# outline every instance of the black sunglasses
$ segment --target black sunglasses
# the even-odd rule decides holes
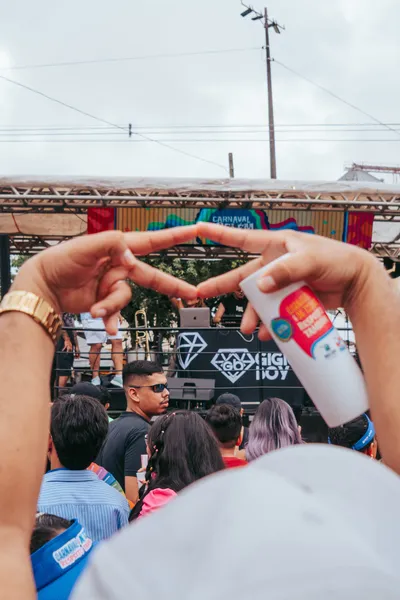
[[[147,386],[130,386],[130,387],[135,389],[146,388],[150,388],[155,393],[161,393],[165,390],[169,390],[168,384],[161,383]]]

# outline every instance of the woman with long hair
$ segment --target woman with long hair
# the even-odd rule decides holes
[[[146,474],[147,485],[144,494],[131,512],[130,521],[140,517],[158,508],[167,502],[183,489],[195,481],[220,470],[224,469],[224,463],[216,439],[209,427],[197,413],[182,410],[167,414],[158,418],[151,427],[148,434],[147,443],[149,458]]]
[[[249,429],[249,440],[246,450],[246,457],[248,461],[252,461],[265,454],[274,450],[288,446],[302,443],[300,432],[294,413],[290,405],[281,399],[277,398],[268,398],[259,405]]]

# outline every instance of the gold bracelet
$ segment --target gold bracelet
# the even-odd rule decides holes
[[[44,328],[55,344],[61,334],[62,325],[62,321],[60,317],[47,301],[30,292],[22,291],[12,291],[4,296],[0,305],[0,315],[7,312],[21,312],[30,316],[39,324]]]

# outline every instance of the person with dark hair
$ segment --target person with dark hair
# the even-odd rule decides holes
[[[334,445],[340,446],[358,451],[365,454],[371,458],[376,459],[378,447],[375,435],[375,430],[374,425],[366,413],[359,417],[339,427],[329,429],[328,436],[328,443]]]
[[[125,498],[112,487],[100,480],[94,472],[87,470],[96,457],[106,436],[108,428],[107,416],[104,407],[96,400],[87,396],[72,395],[62,397],[52,405],[48,455],[52,469],[44,475],[37,506],[39,512],[50,513],[68,519],[77,518],[95,542],[104,539],[128,523],[129,506]]]
[[[247,307],[248,301],[240,287],[231,294],[222,297],[213,320],[216,325],[221,323],[226,327],[239,327],[244,314]]]
[[[108,389],[104,386],[96,386],[91,383],[87,382],[81,382],[74,385],[70,390],[70,394],[82,395],[91,397],[97,399],[104,407],[107,412],[109,408],[111,403],[111,395]],[[107,415],[109,423],[113,421],[113,419]]]
[[[123,378],[127,407],[126,411],[110,424],[108,435],[102,447],[96,462],[112,474],[125,492],[128,499],[135,504],[138,498],[138,486],[136,474],[141,469],[141,455],[146,455],[146,446],[145,437],[149,429],[151,418],[165,413],[169,404],[169,394],[166,377],[161,366],[156,362],[141,360],[129,363],[124,367]]]
[[[246,450],[246,457],[248,461],[252,461],[269,452],[292,445],[301,444],[302,440],[299,428],[293,411],[289,404],[278,398],[268,398],[259,405],[249,429],[249,441]]]
[[[67,520],[51,514],[45,514],[39,513],[36,517],[35,525],[31,537],[30,548],[32,568],[39,600],[68,600],[78,578],[86,566],[90,554],[94,546],[92,540],[87,536],[83,527],[76,520]]]
[[[228,404],[217,404],[210,409],[206,416],[206,421],[216,437],[219,444],[222,457],[227,468],[241,467],[246,465],[247,461],[239,457],[235,456],[235,449],[238,444],[238,440],[240,436],[242,425],[242,421],[240,413],[236,408]]]
[[[241,401],[239,397],[235,394],[227,392],[220,395],[216,400],[216,405],[226,404],[231,406],[237,409],[240,413],[241,417],[243,417],[244,411],[242,407]],[[240,436],[238,442],[239,450],[244,450],[247,445],[249,437],[249,428],[242,425],[241,430]]]
[[[211,474],[224,469],[224,464],[215,438],[204,420],[195,412],[182,410],[162,416],[155,421],[149,431],[147,443],[149,458],[146,474],[147,486],[143,495],[131,513],[130,520],[146,515],[159,508],[177,495],[180,491],[196,481]]]

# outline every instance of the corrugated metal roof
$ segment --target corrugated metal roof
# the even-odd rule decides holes
[[[382,183],[382,181],[369,173],[360,169],[355,169],[351,168],[337,181],[362,181]]]

